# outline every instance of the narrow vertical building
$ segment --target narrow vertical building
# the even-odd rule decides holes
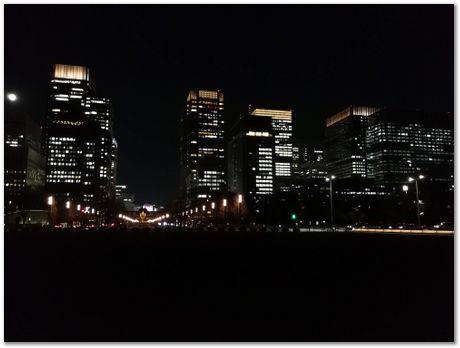
[[[257,209],[258,204],[261,200],[274,192],[274,173],[275,169],[274,158],[274,135],[272,130],[271,121],[267,118],[258,118],[246,115],[237,122],[230,132],[228,147],[228,181],[229,191],[243,194],[246,198],[247,207],[253,212]]]
[[[117,183],[118,160],[118,143],[114,137],[112,141],[111,152],[111,186],[112,186],[111,190],[112,198],[116,198],[116,190],[115,190]]]
[[[275,190],[283,192],[290,190],[290,184],[289,179],[292,173],[293,152],[292,133],[292,110],[284,110],[260,108],[250,108],[250,115],[258,117],[265,117],[270,118],[273,132],[275,147]]]
[[[69,203],[73,206],[88,207],[87,211],[94,211],[103,217],[105,204],[110,195],[112,150],[112,111],[111,104],[109,99],[96,96],[94,85],[88,67],[57,64],[53,68],[48,112],[46,122],[44,140],[44,153],[46,157],[46,192],[53,197],[53,201],[58,212],[65,211]]]
[[[217,193],[226,189],[226,168],[223,112],[224,108],[224,95],[222,91],[216,90],[191,90],[187,96],[186,109],[182,119],[181,152],[181,172],[183,194],[187,207],[198,201],[205,201]]]

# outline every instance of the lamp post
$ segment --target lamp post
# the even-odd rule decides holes
[[[417,219],[418,227],[421,228],[420,210],[419,199],[418,180],[420,180],[424,179],[425,176],[423,175],[418,175],[418,178],[417,176],[413,177],[409,177],[408,180],[410,182],[415,182],[416,196],[417,215]]]
[[[48,206],[49,204],[50,210],[50,225],[52,225],[52,208],[54,200],[53,196],[48,196],[47,201]]]
[[[238,194],[238,212],[240,223],[241,221],[241,206],[243,199],[242,194]]]
[[[226,221],[227,215],[227,199],[224,198],[223,201],[224,216],[224,220]]]
[[[332,182],[335,178],[334,174],[330,176],[325,178],[326,182],[329,182],[330,196],[330,214],[331,228],[335,227],[334,226],[333,217],[333,195]]]

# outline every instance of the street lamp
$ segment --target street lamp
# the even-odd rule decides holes
[[[425,178],[425,176],[420,174],[418,177],[409,177],[408,180],[410,182],[415,182],[416,193],[416,197],[417,215],[417,220],[418,226],[420,229],[421,225],[420,216],[419,195],[418,184],[418,180],[421,180]]]
[[[66,208],[69,209],[70,209],[70,206],[71,202],[70,201],[66,201]]]
[[[213,201],[211,204],[211,209],[214,210],[215,208],[215,204]]]
[[[52,223],[52,209],[53,203],[54,201],[53,196],[48,196],[47,200],[47,204],[48,204],[50,208],[49,207],[50,226]]]
[[[331,228],[335,227],[334,226],[333,219],[333,195],[332,182],[335,178],[334,174],[329,177],[326,177],[326,182],[329,182],[330,194],[330,212]]]
[[[227,199],[224,198],[223,201],[224,217],[225,222],[227,218]]]
[[[13,93],[9,93],[8,95],[7,93],[7,97],[9,101],[14,102],[17,100],[17,95]]]
[[[241,222],[241,205],[243,201],[243,197],[242,194],[238,194],[238,209],[239,219]]]

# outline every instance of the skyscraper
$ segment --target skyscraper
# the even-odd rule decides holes
[[[271,119],[272,128],[274,137],[275,147],[275,189],[278,191],[289,191],[289,182],[284,183],[283,179],[287,179],[291,177],[293,154],[292,131],[292,110],[284,110],[260,108],[250,108],[250,113],[252,116],[263,117],[267,117]]]
[[[69,201],[73,204],[95,209],[103,213],[103,207],[110,194],[112,151],[112,111],[111,104],[109,99],[96,96],[92,77],[87,67],[69,65],[55,64],[53,70],[48,111],[46,119],[44,152],[46,156],[46,190],[48,194],[53,196],[58,212]]]
[[[224,95],[222,91],[206,90],[191,90],[187,96],[186,109],[182,119],[181,154],[182,186],[183,194],[187,206],[193,202],[208,199],[218,192],[226,189],[226,168],[223,112],[224,108]]]
[[[230,139],[228,145],[228,181],[229,191],[236,193],[241,193],[245,195],[250,204],[255,204],[264,196],[273,194],[274,190],[274,138],[270,120],[267,118],[259,118],[245,115],[237,122],[230,132]]]
[[[112,192],[112,196],[114,199],[116,195],[115,188],[117,184],[117,180],[118,160],[118,143],[115,138],[112,139],[111,154],[111,180]]]
[[[367,177],[366,160],[366,128],[371,115],[381,109],[377,107],[359,106],[349,106],[344,110],[328,118],[326,122],[326,132],[325,130],[326,139],[325,146],[328,172],[340,179],[356,177]]]

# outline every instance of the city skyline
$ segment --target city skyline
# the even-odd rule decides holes
[[[4,85],[4,341],[9,342],[448,342],[455,341],[455,211],[454,5],[88,5],[39,5],[5,4]]]
[[[109,97],[114,105],[115,137],[119,144],[118,181],[128,186],[140,201],[169,202],[179,196],[179,120],[185,108],[184,100],[190,88],[221,89],[226,94],[226,123],[230,128],[249,105],[293,110],[294,138],[313,140],[323,138],[325,118],[351,104],[396,106],[400,108],[445,111],[453,111],[453,17],[449,7],[418,6],[416,12],[409,6],[264,6],[228,7],[204,6],[200,7],[142,6],[132,8],[123,6],[36,6],[6,5],[5,30],[5,92],[15,92],[26,111],[37,121],[42,121],[46,110],[46,95],[47,83],[52,65],[58,63],[88,66],[95,75],[97,94]],[[99,24],[73,31],[66,29],[63,20],[104,18]],[[184,34],[189,25],[196,25],[196,39]],[[150,161],[160,163],[167,170],[157,171]],[[169,25],[171,17],[179,24],[175,26]],[[229,25],[238,18],[239,26]],[[278,24],[268,27],[263,23],[274,23]],[[207,51],[201,48],[200,43],[207,46]],[[28,23],[22,27],[17,23]],[[35,60],[30,61],[31,52]]]

